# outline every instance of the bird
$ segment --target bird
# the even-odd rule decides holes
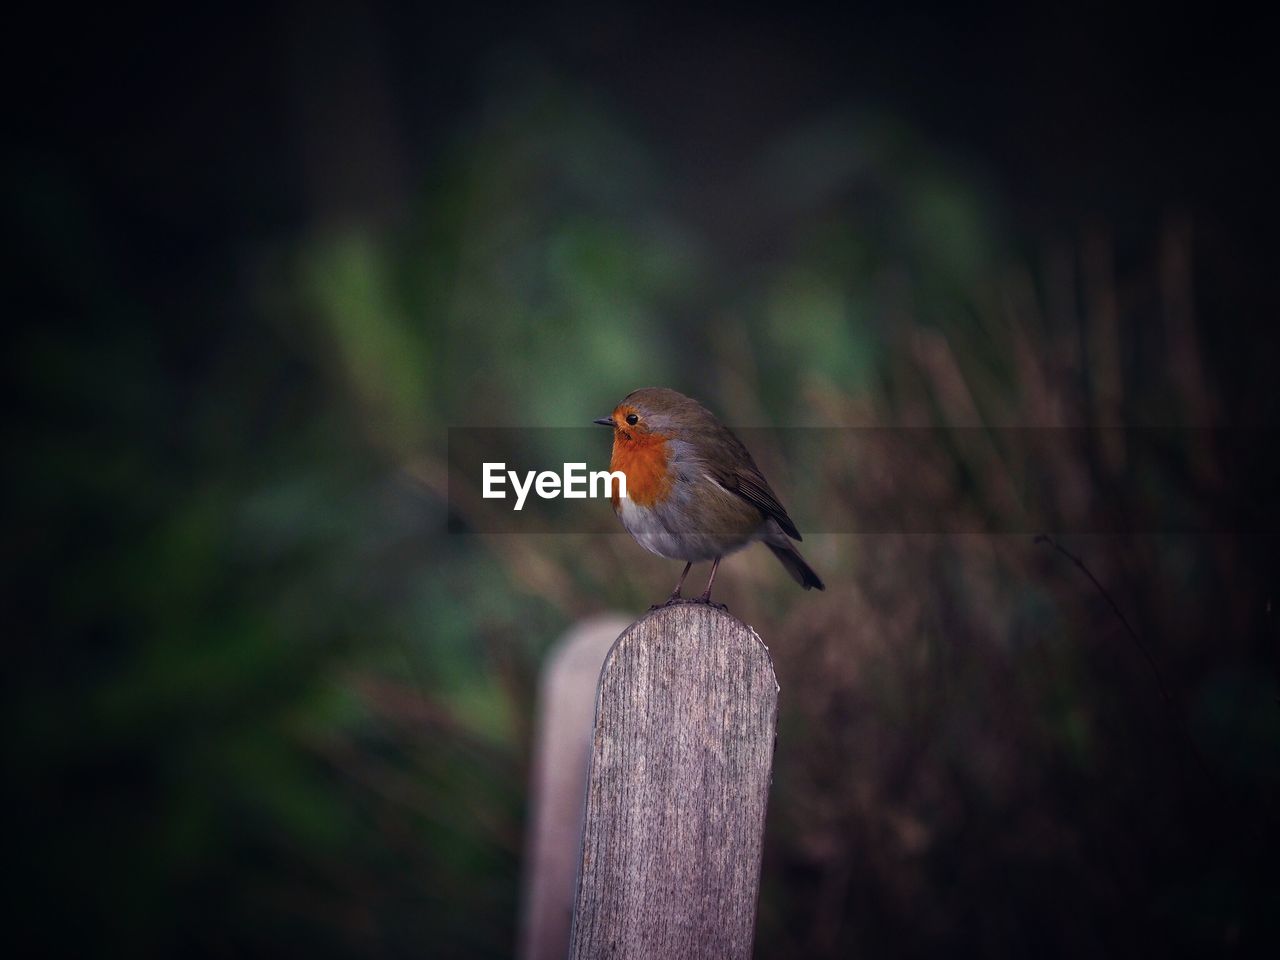
[[[801,534],[742,442],[714,414],[697,401],[671,388],[647,387],[630,392],[609,415],[592,421],[613,430],[610,470],[625,475],[625,497],[614,484],[611,504],[624,527],[643,548],[665,558],[687,561],[683,571],[666,605],[688,602],[712,603],[711,592],[722,557],[757,541],[763,542],[804,589],[826,589],[822,580],[791,542],[802,540]],[[702,596],[685,600],[681,591],[694,562],[712,560],[710,576]]]

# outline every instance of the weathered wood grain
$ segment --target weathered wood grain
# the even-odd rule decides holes
[[[726,612],[701,604],[685,604],[656,610],[629,627],[610,651],[601,675],[587,796],[584,835],[570,954],[576,960],[605,957],[644,960],[750,957],[752,947],[764,823],[775,737],[778,687],[767,648],[753,630]]]
[[[530,811],[526,835],[522,902],[517,955],[522,960],[564,960],[568,950],[577,869],[580,861],[583,814],[598,682],[605,655],[630,622],[620,615],[601,615],[579,623],[551,648],[541,675],[530,779]]]

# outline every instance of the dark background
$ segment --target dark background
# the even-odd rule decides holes
[[[1274,496],[1263,483],[1226,485],[1214,464],[1252,456],[1272,476],[1275,328],[1274,80],[1269,30],[1245,16],[1083,6],[651,11],[609,3],[498,7],[379,4],[39,10],[7,29],[3,186],[12,288],[6,338],[6,634],[8,935],[62,952],[506,956],[514,939],[531,703],[541,655],[574,618],[607,606],[643,610],[676,574],[619,536],[496,542],[446,530],[486,524],[443,495],[441,446],[447,426],[579,426],[650,380],[686,389],[739,425],[1082,426],[1078,459],[1049,467],[1062,522],[1111,510],[1117,534],[1068,540],[1135,625],[1132,635],[1071,561],[1025,538],[817,537],[809,555],[834,589],[801,596],[759,557],[726,564],[724,598],[763,633],[777,657],[784,709],[760,903],[759,956],[1250,952],[1276,945],[1277,665],[1272,537],[1248,534],[1239,512]],[[806,529],[849,530],[904,491],[846,495],[849,464],[833,449],[807,470],[769,471]],[[1161,474],[1133,478],[1095,426],[1247,426],[1239,449],[1172,449]],[[975,527],[1001,509],[957,448],[921,462],[922,490]],[[1170,497],[1232,535],[1154,536]],[[1163,670],[1158,684],[1136,638]]]

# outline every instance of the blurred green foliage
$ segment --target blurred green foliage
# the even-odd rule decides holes
[[[978,425],[1118,422],[1146,401],[1140,389],[1113,399],[1090,350],[1114,335],[1121,379],[1150,364],[1132,338],[1152,304],[1133,297],[1102,327],[1107,279],[1073,274],[1065,313],[1003,232],[997,195],[889,119],[845,111],[781,139],[709,214],[694,215],[645,138],[580,89],[541,75],[497,87],[472,126],[456,137],[399,224],[318,228],[298,242],[249,248],[237,269],[182,275],[198,313],[178,316],[132,300],[126,280],[98,267],[111,243],[89,202],[51,173],[28,199],[25,224],[41,239],[31,254],[54,297],[9,355],[16,459],[6,474],[14,650],[5,676],[17,864],[11,930],[58,949],[107,944],[131,953],[507,956],[514,940],[532,702],[540,656],[577,616],[607,606],[636,611],[666,590],[676,571],[620,537],[509,538],[448,534],[444,446],[448,426],[581,426],[638,385],[667,384],[701,397],[732,423]],[[1144,663],[1090,584],[1066,562],[1023,538],[809,537],[811,559],[833,589],[803,596],[761,556],[728,563],[723,600],[762,631],[777,655],[784,705],[761,906],[760,956],[933,955],[942,950],[1077,954],[1275,941],[1276,885],[1253,882],[1274,829],[1276,715],[1269,681],[1256,542],[1119,538],[1078,544],[1161,659],[1176,696],[1167,711]],[[968,516],[1001,511],[956,447],[917,467],[918,489],[853,497],[840,452],[762,451],[799,516],[856,518],[909,493],[932,496]],[[1061,468],[1063,517],[1107,486],[1095,450]],[[539,431],[548,464],[559,459],[554,431]]]

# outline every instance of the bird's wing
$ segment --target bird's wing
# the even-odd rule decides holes
[[[788,536],[798,541],[803,539],[795,525],[744,447],[737,442],[740,454],[738,466],[730,468],[712,466],[711,470],[713,478],[724,488],[751,503],[766,515],[775,519]]]

